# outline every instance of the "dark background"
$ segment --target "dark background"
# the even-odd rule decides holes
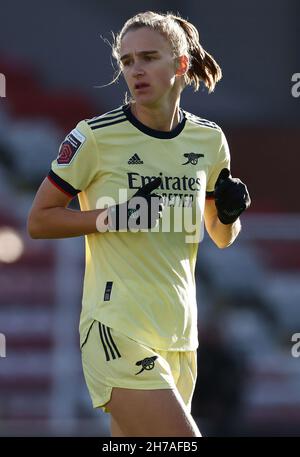
[[[227,250],[218,250],[207,237],[200,246],[197,267],[199,322],[198,381],[194,398],[193,413],[203,434],[217,436],[300,435],[300,360],[292,355],[292,335],[300,331],[299,303],[300,239],[299,195],[300,97],[292,97],[292,75],[300,72],[299,45],[300,3],[295,0],[216,1],[212,2],[146,1],[139,2],[56,0],[49,3],[30,0],[26,2],[1,2],[0,55],[0,72],[6,77],[6,97],[0,98],[0,331],[6,338],[6,357],[0,357],[0,436],[31,435],[108,435],[107,416],[92,409],[82,375],[78,347],[78,330],[84,261],[84,238],[64,240],[30,240],[26,232],[26,218],[35,192],[46,174],[64,136],[79,120],[95,116],[122,104],[125,88],[124,81],[99,89],[112,80],[111,49],[104,39],[112,41],[111,31],[118,32],[127,18],[140,11],[149,10],[179,12],[199,29],[201,45],[216,58],[223,71],[223,79],[209,96],[203,87],[197,94],[189,87],[182,96],[182,108],[220,124],[227,136],[232,156],[232,173],[247,183],[252,199],[252,206],[242,218],[243,230],[235,244]]]

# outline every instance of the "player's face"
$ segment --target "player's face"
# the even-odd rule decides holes
[[[125,80],[131,93],[137,104],[152,106],[158,106],[163,103],[174,98],[176,77],[176,63],[171,46],[167,40],[158,32],[146,27],[136,30],[127,32],[122,39],[120,52],[121,66]]]

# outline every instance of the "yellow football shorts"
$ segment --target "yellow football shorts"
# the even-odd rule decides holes
[[[108,327],[95,320],[90,328],[88,335],[81,349],[83,369],[84,375],[94,408],[102,408],[105,412],[109,412],[105,405],[109,402],[113,387],[150,390],[155,389],[172,389],[177,388],[189,412],[191,411],[191,403],[196,381],[197,371],[197,351],[163,351],[154,349],[137,342],[113,329]]]

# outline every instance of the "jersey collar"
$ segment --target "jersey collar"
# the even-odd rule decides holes
[[[123,111],[130,123],[134,125],[138,129],[145,134],[156,138],[165,139],[170,139],[175,137],[179,135],[183,129],[185,125],[186,119],[184,112],[180,109],[180,120],[178,124],[174,129],[169,132],[162,131],[153,129],[145,125],[138,120],[132,113],[130,107],[130,103],[122,106]]]

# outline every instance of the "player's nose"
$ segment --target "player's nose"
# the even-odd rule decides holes
[[[143,68],[141,63],[139,62],[137,62],[133,64],[132,69],[132,73],[133,77],[137,77],[142,76],[146,73],[145,72]]]

